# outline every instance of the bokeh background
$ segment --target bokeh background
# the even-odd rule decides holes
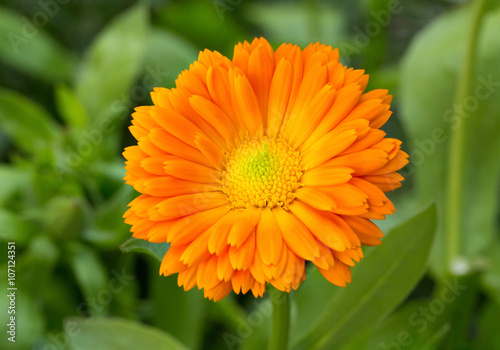
[[[386,88],[394,95],[392,119],[383,127],[390,136],[403,140],[403,147],[410,155],[411,164],[401,172],[406,178],[403,187],[390,195],[399,213],[379,224],[385,232],[403,237],[384,251],[387,256],[360,263],[372,277],[393,266],[409,267],[375,288],[372,294],[352,294],[349,305],[349,286],[344,292],[324,281],[317,271],[309,269],[306,282],[293,294],[292,340],[304,334],[324,312],[341,302],[355,313],[328,316],[324,325],[338,330],[336,349],[500,349],[500,333],[496,331],[500,309],[500,245],[498,212],[500,153],[500,18],[499,1],[486,2],[473,68],[462,67],[474,5],[466,1],[439,0],[281,1],[223,0],[152,1],[2,0],[0,6],[0,284],[7,295],[8,267],[7,242],[16,242],[16,343],[8,342],[9,298],[0,297],[1,349],[254,349],[265,346],[269,331],[271,309],[268,295],[262,299],[232,295],[217,303],[206,300],[198,289],[185,292],[176,285],[176,277],[159,277],[159,262],[168,245],[145,245],[130,240],[129,227],[123,223],[122,214],[136,193],[123,183],[123,148],[135,143],[127,129],[134,106],[150,104],[149,91],[155,86],[173,87],[178,74],[197,58],[197,52],[207,48],[231,57],[235,43],[264,35],[275,48],[284,42],[305,46],[316,41],[340,48],[341,62],[351,67],[365,69],[371,78],[367,89]],[[449,269],[445,258],[447,242],[443,233],[450,134],[461,125],[465,125],[463,208],[460,260]],[[474,70],[466,100],[455,102],[458,77],[463,69]],[[437,205],[437,230],[430,209],[404,224],[432,201]]]

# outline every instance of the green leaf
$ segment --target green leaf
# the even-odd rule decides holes
[[[65,331],[70,337],[70,345],[72,350],[86,350],[94,348],[112,350],[162,349],[177,350],[187,350],[187,348],[169,334],[160,331],[152,327],[141,324],[137,322],[123,319],[113,318],[82,319],[80,318],[70,318],[65,321]]]
[[[15,293],[15,304],[16,302],[15,314],[8,314],[10,299],[10,291],[6,291],[3,287],[5,295],[0,300],[0,306],[4,311],[0,316],[0,321],[3,326],[3,333],[0,339],[0,348],[3,349],[15,350],[34,349],[37,341],[44,333],[45,320],[39,300],[38,296],[27,288],[23,289],[19,288]],[[6,325],[11,322],[10,317],[15,316],[15,344],[7,339],[11,336],[7,331],[11,328]],[[7,281],[7,266],[3,264],[0,268],[0,277],[3,281]]]
[[[476,340],[472,349],[475,350],[485,350],[500,349],[500,332],[498,332],[498,322],[500,311],[500,304],[491,302],[483,306],[479,319],[479,326],[477,331],[478,333]]]
[[[147,9],[143,4],[138,4],[116,18],[97,38],[89,50],[79,70],[76,81],[76,95],[83,105],[91,122],[100,122],[96,126],[105,129],[110,128],[109,124],[102,125],[107,122],[104,118],[110,118],[124,111],[123,102],[127,108],[131,89],[138,74],[142,68],[141,64],[147,41],[148,29]]]
[[[33,234],[38,231],[35,227],[23,219],[18,215],[0,207],[0,241],[14,241],[19,244],[25,244],[32,235]]]
[[[0,8],[0,35],[3,39],[0,42],[0,60],[19,70],[50,82],[69,81],[73,74],[75,65],[75,60],[67,51],[41,28],[34,25],[33,21],[29,18],[17,13],[12,12],[4,8]]]
[[[59,137],[60,129],[50,116],[42,107],[16,92],[0,88],[0,125],[6,132],[11,139],[15,142],[17,146],[27,152],[35,154],[46,148]]]
[[[414,177],[416,192],[420,205],[435,198],[439,215],[445,211],[445,192],[447,177],[448,146],[450,130],[466,120],[467,128],[465,135],[465,168],[464,208],[466,215],[462,216],[464,230],[460,251],[468,258],[474,258],[489,245],[494,235],[498,203],[498,191],[500,168],[500,140],[498,133],[500,122],[498,115],[500,108],[500,35],[500,9],[487,13],[481,28],[474,77],[471,83],[471,90],[463,106],[453,106],[458,72],[464,52],[464,39],[470,23],[471,6],[465,6],[446,14],[431,24],[415,38],[402,63],[401,91],[402,117],[410,138],[410,163],[401,174],[406,177]],[[434,273],[442,277],[446,271],[444,231],[444,223],[440,220],[431,256],[431,267]]]
[[[68,245],[68,251],[67,255],[69,259],[70,265],[74,273],[75,277],[86,300],[89,308],[94,308],[89,312],[92,314],[103,314],[109,305],[101,303],[98,307],[93,307],[93,304],[88,301],[91,300],[95,300],[99,293],[108,287],[108,275],[104,266],[101,260],[94,250],[78,242],[73,242]]]
[[[292,313],[291,332],[295,338],[300,338],[305,335],[311,325],[315,323],[319,315],[323,312],[325,307],[324,303],[318,303],[318,300],[330,300],[335,294],[341,290],[340,288],[327,281],[316,268],[314,265],[309,265],[306,272],[306,279],[294,293],[292,299],[293,307],[298,309],[296,313]]]
[[[427,350],[435,349],[440,339],[449,331],[450,325],[449,313],[436,315],[429,310],[429,306],[432,300],[419,300],[407,303],[391,315],[373,332],[369,348],[375,348],[384,349],[398,347],[410,350],[429,349]]]
[[[151,307],[150,322],[159,329],[167,332],[191,349],[200,349],[203,336],[203,331],[208,314],[207,309],[213,302],[203,298],[203,292],[196,288],[186,291],[178,285],[176,276],[169,276],[167,277],[159,275],[159,265],[156,259],[150,259],[149,269],[150,273]]]
[[[154,243],[150,242],[140,239],[134,238],[130,238],[124,243],[119,248],[124,252],[136,252],[145,253],[150,255],[157,259],[158,261],[162,261],[169,247],[169,243]]]
[[[10,184],[7,186],[0,186],[0,206],[4,206],[21,191],[26,188],[30,179],[27,173],[24,171],[15,167],[3,164],[0,167],[0,183],[5,184]]]
[[[500,305],[500,243],[498,240],[488,249],[487,260],[487,267],[481,276],[481,281],[484,288],[493,299]]]
[[[69,126],[73,128],[84,128],[87,124],[87,116],[83,107],[81,103],[72,89],[65,85],[58,85],[55,90],[56,104],[59,112],[61,116],[67,124]]]
[[[425,270],[427,256],[433,239],[436,221],[435,206],[431,205],[409,220],[392,230],[383,240],[383,244],[370,250],[359,265],[353,268],[352,279],[352,284],[337,292],[331,300],[315,324],[305,337],[296,342],[294,349],[305,349],[309,350],[339,348],[344,345],[362,329],[366,329],[374,326],[399,304],[408,294],[421,277]]]

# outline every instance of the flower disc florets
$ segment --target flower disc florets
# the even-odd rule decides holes
[[[225,168],[222,172],[221,189],[228,197],[229,201],[234,208],[245,208],[249,206],[274,208],[279,207],[286,208],[294,199],[294,192],[300,185],[299,180],[302,175],[300,153],[287,144],[283,139],[263,137],[244,140],[238,147],[233,149],[226,156]]]

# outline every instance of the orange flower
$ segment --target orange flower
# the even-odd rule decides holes
[[[196,286],[204,289],[205,297],[218,301],[232,291],[263,296],[267,281],[281,291],[295,290],[305,278],[305,261],[311,261],[328,281],[341,287],[351,280],[350,268],[363,257],[361,245],[378,245],[383,234],[370,219],[382,219],[396,210],[384,193],[399,187],[403,177],[395,172],[407,164],[408,155],[400,150],[401,141],[389,138],[379,129],[391,116],[390,105],[392,97],[387,90],[364,91],[369,79],[363,70],[348,69],[340,63],[338,50],[318,43],[310,45],[303,50],[290,44],[283,44],[275,52],[264,38],[236,45],[232,61],[218,53],[207,50],[200,52],[198,60],[178,76],[175,89],[155,88],[151,95],[154,105],[136,108],[130,130],[139,144],[126,148],[124,155],[127,160],[125,181],[142,194],[129,204],[130,208],[124,216],[135,237],[153,242],[170,242],[170,247],[161,264],[160,273],[164,275],[178,274],[178,284],[188,290]]]

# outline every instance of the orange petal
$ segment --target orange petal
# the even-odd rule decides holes
[[[319,241],[330,248],[338,251],[342,251],[346,249],[346,247],[350,248],[351,244],[341,229],[316,210],[306,205],[299,202],[294,202],[290,207],[290,211],[306,226]]]
[[[219,177],[218,173],[214,169],[206,167],[202,165],[179,159],[177,160],[173,160],[165,161],[165,169],[167,174],[174,177],[184,180],[203,183],[216,183]]]
[[[286,58],[284,58],[278,63],[271,82],[269,101],[267,115],[267,124],[268,134],[273,137],[275,137],[280,129],[286,112],[292,90],[293,76],[293,68],[291,62]]]
[[[258,208],[251,207],[243,210],[234,222],[232,226],[228,236],[227,243],[238,248],[247,240],[247,238],[255,228],[261,217],[262,209]]]
[[[352,169],[344,167],[327,168],[323,167],[316,167],[318,168],[311,169],[305,172],[300,179],[300,183],[301,183],[305,186],[310,186],[314,187],[321,186],[327,186],[336,185],[348,182],[352,178],[351,173],[355,172]]]
[[[319,247],[315,239],[306,226],[301,223],[295,216],[290,213],[288,213],[282,209],[277,209],[272,211],[279,226],[284,240],[289,249],[303,259],[312,260],[320,255]]]
[[[219,192],[209,192],[205,193],[198,193],[175,196],[175,197],[168,198],[158,204],[157,205],[159,213],[169,219],[174,219],[190,215],[199,212],[208,210],[228,204],[226,196]]]
[[[282,255],[283,241],[281,231],[274,217],[274,215],[270,209],[263,209],[261,217],[257,229],[256,243],[259,254],[263,262],[268,265],[277,265]]]

